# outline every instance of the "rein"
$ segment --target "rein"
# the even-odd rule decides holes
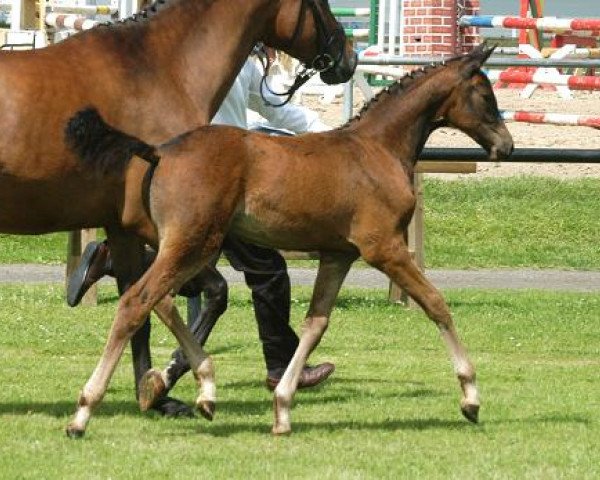
[[[334,59],[331,53],[332,47],[336,40],[342,39],[342,44],[345,39],[345,32],[340,26],[336,27],[331,34],[327,35],[324,21],[316,5],[315,0],[303,0],[301,6],[298,19],[294,33],[289,43],[290,48],[296,42],[301,33],[306,14],[305,5],[307,2],[312,11],[318,38],[319,52],[312,61],[310,67],[304,65],[302,70],[298,73],[292,86],[285,92],[276,92],[271,89],[267,82],[267,77],[272,63],[267,53],[263,50],[259,55],[263,68],[263,74],[260,85],[260,90],[261,96],[266,105],[273,107],[280,107],[289,103],[295,92],[313,76],[318,73],[324,72],[332,68],[339,63],[343,54],[343,47]],[[265,89],[273,95],[280,97],[286,97],[281,103],[275,104],[268,100],[263,93]]]

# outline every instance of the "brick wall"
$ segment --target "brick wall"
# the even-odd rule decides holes
[[[457,53],[467,52],[480,43],[481,39],[478,28],[469,27],[459,29],[457,33]],[[457,8],[458,16],[465,15],[475,15],[479,14],[480,8],[480,0],[457,0]]]
[[[425,56],[452,55],[470,49],[475,44],[479,43],[479,38],[476,29],[463,29],[459,32],[457,25],[457,19],[460,12],[467,15],[476,14],[479,10],[479,0],[402,0],[402,13],[404,54],[409,55]]]

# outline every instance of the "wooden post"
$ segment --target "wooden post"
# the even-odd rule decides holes
[[[96,240],[96,229],[85,229],[83,230],[70,232],[68,242],[66,277],[67,283],[71,274],[80,262],[83,250],[90,241]],[[97,306],[97,288],[94,284],[86,293],[83,297],[81,303],[82,305],[93,306]]]

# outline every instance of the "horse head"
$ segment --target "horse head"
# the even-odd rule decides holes
[[[334,84],[346,82],[352,77],[357,65],[357,56],[345,35],[344,30],[331,11],[327,0],[279,0],[273,29],[265,39],[266,44],[277,49],[283,50],[302,61],[310,69],[319,72],[322,80],[328,84]]]
[[[457,128],[467,134],[487,151],[492,159],[508,157],[512,153],[514,146],[512,137],[501,117],[492,85],[486,75],[482,72],[481,67],[493,51],[494,47],[488,48],[483,44],[455,61],[448,62],[448,68],[456,68],[457,79],[455,88],[442,105],[437,115],[441,125]]]

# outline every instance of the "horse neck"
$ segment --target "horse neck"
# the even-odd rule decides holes
[[[267,27],[273,2],[265,0],[167,0],[164,6],[158,8],[158,13],[148,20],[140,20],[138,25],[131,25],[131,29],[115,27],[115,37],[122,37],[122,45],[132,45],[131,59],[142,55],[145,69],[136,78],[136,86],[140,91],[149,92],[157,98],[164,98],[171,102],[175,98],[181,101],[181,105],[169,105],[189,114],[181,114],[182,124],[177,127],[175,133],[180,133],[197,125],[208,123],[222,102],[253,46]],[[168,79],[168,86],[155,79]],[[148,75],[147,66],[154,74]]]
[[[177,8],[169,12],[164,17],[163,23],[174,24],[180,23],[177,33],[177,39],[173,34],[163,31],[157,35],[158,45],[162,44],[163,63],[172,66],[171,75],[179,78],[186,91],[186,96],[197,101],[206,112],[208,120],[214,116],[255,43],[263,35],[269,16],[269,9],[273,3],[263,0],[180,0]],[[163,29],[158,21],[153,28],[158,31]]]
[[[359,116],[348,125],[356,134],[367,141],[373,141],[390,152],[394,156],[413,166],[429,136],[436,127],[435,117],[445,99],[449,96],[459,79],[448,67],[438,66],[405,77],[373,99]]]

